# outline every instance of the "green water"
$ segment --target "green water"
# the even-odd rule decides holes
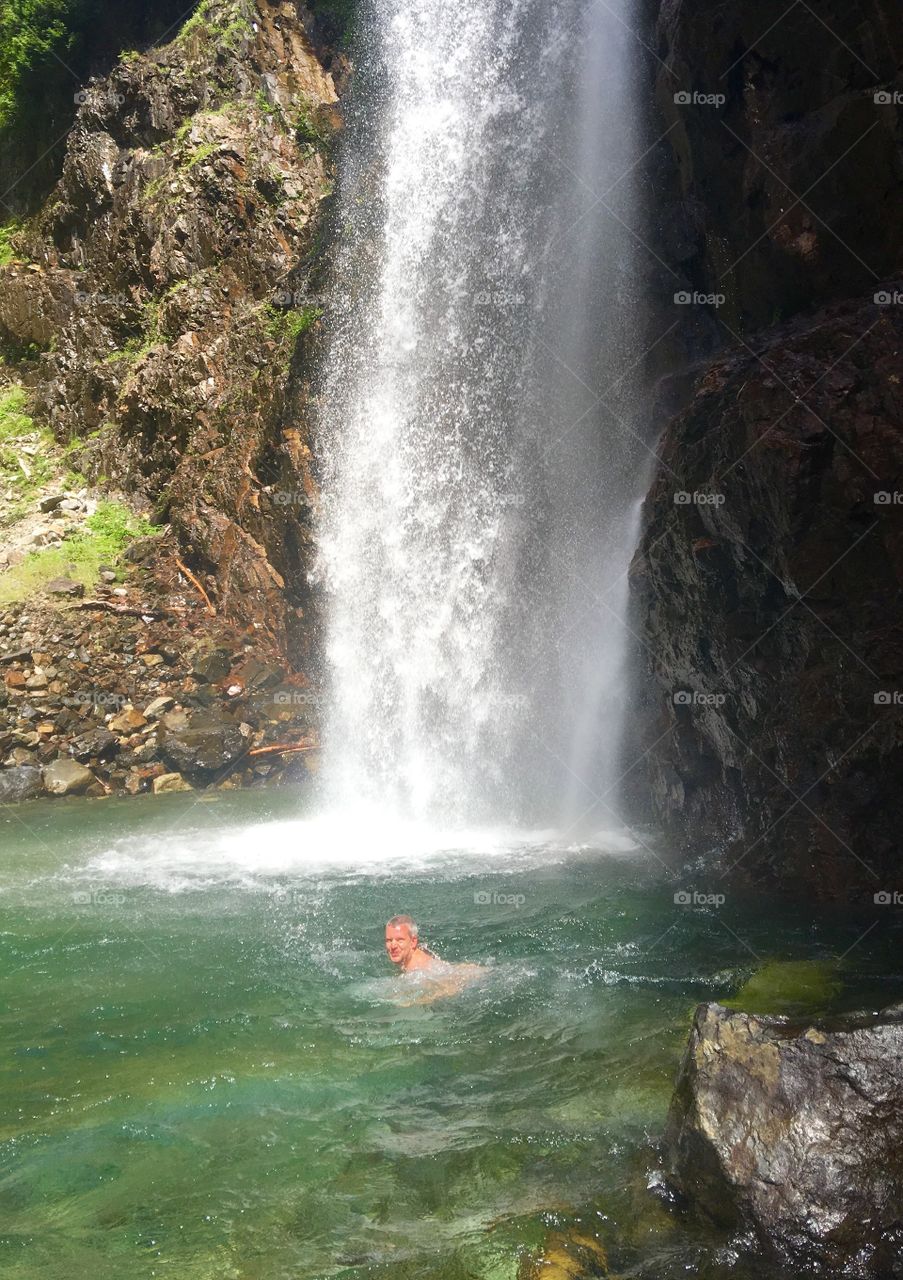
[[[375,845],[372,831],[355,841],[296,818],[289,794],[31,806],[2,814],[0,998],[0,1271],[4,1276],[280,1280],[330,1277],[516,1278],[550,1237],[576,1227],[605,1244],[614,1275],[651,1277],[768,1275],[731,1245],[663,1207],[647,1188],[692,1005],[735,993],[764,960],[845,956],[839,1000],[878,1005],[899,997],[899,935],[893,911],[806,913],[798,905],[728,900],[720,907],[675,905],[675,887],[721,890],[686,877],[668,882],[655,860],[597,848],[478,838],[446,850]],[[383,921],[397,911],[411,912],[444,958],[486,963],[486,978],[456,998],[427,1006],[403,1005],[406,983],[392,974],[382,952]]]

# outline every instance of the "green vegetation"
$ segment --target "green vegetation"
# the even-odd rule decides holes
[[[309,104],[302,102],[296,109],[292,123],[298,142],[305,143],[325,149],[331,145],[332,138],[317,122]]]
[[[348,46],[353,38],[358,8],[358,0],[308,0],[308,7],[321,22],[327,39],[331,42]]]
[[[133,363],[147,354],[163,341],[160,318],[161,300],[157,298],[151,298],[144,305],[145,320],[142,332],[127,339],[122,348],[112,352],[103,358],[102,363],[112,364],[124,359]]]
[[[95,514],[87,518],[84,530],[63,541],[60,545],[33,551],[19,564],[0,575],[0,606],[24,599],[42,588],[55,577],[68,577],[83,584],[88,589],[96,581],[101,565],[115,564],[128,544],[138,537],[158,534],[159,530],[142,517],[136,516],[124,504],[112,501],[100,502]]]
[[[276,107],[269,99],[263,90],[258,89],[254,95],[255,101],[261,113],[270,116],[278,114]]]
[[[825,1012],[841,993],[842,987],[835,960],[802,960],[798,961],[770,961],[755,973],[732,999],[722,1001],[726,1007],[754,1014],[768,1015],[808,1016]]]
[[[282,310],[269,306],[268,311],[269,318],[267,328],[270,335],[277,340],[288,340],[293,345],[302,335],[306,333],[323,314],[322,308],[315,306],[304,307],[300,309]]]
[[[28,412],[28,395],[21,386],[13,386],[0,393],[0,494],[10,494],[3,504],[2,524],[11,524],[21,517],[33,502],[36,495],[53,474],[53,439],[48,429],[37,426]]]
[[[0,126],[5,126],[18,111],[23,79],[29,70],[55,53],[64,55],[72,38],[71,23],[75,10],[88,7],[80,0],[0,0],[0,28],[4,32],[0,47]]]
[[[16,260],[18,256],[14,247],[14,237],[21,228],[22,224],[17,219],[13,219],[0,226],[0,267],[3,267]]]
[[[253,28],[247,7],[243,0],[231,6],[231,12],[228,17],[215,18],[213,0],[202,0],[197,8],[180,30],[177,40],[181,42],[194,34],[205,34],[219,46],[235,52],[242,40],[253,35]]]
[[[184,167],[189,170],[202,162],[218,150],[216,144],[209,142],[205,142],[197,145],[190,153]]]

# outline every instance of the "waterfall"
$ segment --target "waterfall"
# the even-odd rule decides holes
[[[363,16],[355,92],[339,194],[340,228],[316,441],[322,480],[318,576],[324,588],[329,695],[322,783],[332,805],[375,803],[414,818],[441,821],[571,822],[592,806],[597,824],[610,821],[615,804],[628,632],[622,622],[645,453],[638,443],[632,363],[636,358],[634,165],[642,148],[630,71],[635,55],[630,0],[458,0],[371,0]]]

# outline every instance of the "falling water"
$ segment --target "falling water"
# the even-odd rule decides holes
[[[632,169],[641,152],[631,83],[633,0],[372,0],[364,17],[354,113],[345,152],[330,350],[326,361],[318,441],[323,477],[319,572],[324,583],[330,689],[323,782],[334,805],[375,802],[413,818],[443,821],[574,821],[585,809],[609,823],[616,804],[623,697],[626,579],[645,453],[638,441],[632,364],[637,357],[634,281],[636,211]]]

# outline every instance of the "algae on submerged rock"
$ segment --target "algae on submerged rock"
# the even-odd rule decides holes
[[[810,1016],[827,1011],[837,1000],[843,989],[836,959],[820,959],[784,961],[772,960],[754,973],[733,997],[720,1002],[728,1009],[761,1015]]]

